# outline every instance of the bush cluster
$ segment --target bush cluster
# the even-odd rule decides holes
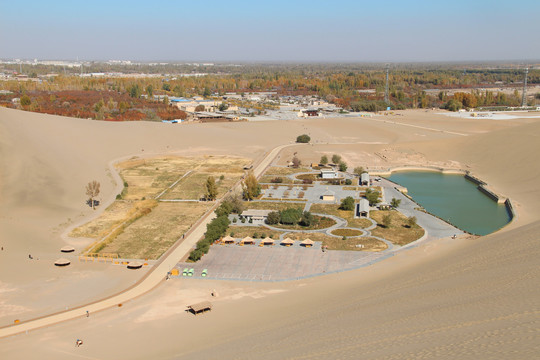
[[[205,234],[203,239],[199,240],[197,243],[196,249],[191,252],[189,256],[189,260],[194,261],[198,261],[202,256],[208,252],[211,244],[225,234],[230,222],[226,215],[221,215],[211,221],[207,226],[207,230]]]
[[[285,210],[279,211],[274,211],[269,213],[266,222],[270,225],[274,225],[279,223],[285,225],[296,225],[298,224],[302,226],[308,227],[315,224],[316,219],[310,212],[301,210],[296,208],[290,208]]]

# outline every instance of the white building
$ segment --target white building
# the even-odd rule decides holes
[[[332,169],[321,169],[321,177],[324,179],[333,179],[338,178],[338,172]]]

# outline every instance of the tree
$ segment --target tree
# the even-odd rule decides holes
[[[133,85],[129,88],[129,96],[133,98],[140,98],[140,97],[142,93],[141,87],[137,84]]]
[[[205,87],[203,94],[204,97],[209,97],[211,94],[211,92],[209,88],[207,87]]]
[[[401,202],[401,199],[393,198],[392,198],[391,202],[391,206],[394,208],[398,208]]]
[[[25,94],[25,95],[22,96],[20,100],[20,104],[23,106],[27,106],[31,104],[31,100],[29,96]]]
[[[153,96],[153,86],[151,84],[146,87],[146,92],[148,96],[148,98],[152,98]]]
[[[299,222],[300,225],[303,226],[308,227],[314,224],[316,219],[309,211],[304,211]]]
[[[246,177],[243,182],[243,196],[245,200],[251,200],[259,196],[261,191],[261,188],[257,180],[252,171],[246,176]]]
[[[297,143],[309,143],[311,139],[307,134],[302,134],[304,135],[299,135],[296,140]]]
[[[327,155],[323,155],[320,160],[320,164],[324,165],[328,164],[328,159]]]
[[[335,164],[339,164],[341,161],[341,156],[336,154],[335,153],[332,157],[332,163]]]
[[[218,189],[216,184],[215,179],[213,176],[209,176],[207,179],[205,186],[206,194],[206,198],[209,200],[215,200],[217,196],[218,193]]]
[[[294,156],[292,160],[292,163],[294,168],[298,168],[299,167],[301,163],[300,159],[297,158],[299,157]]]
[[[391,214],[387,214],[383,217],[382,222],[385,228],[389,228],[391,226],[392,220]]]
[[[280,212],[280,222],[283,224],[289,225],[293,225],[298,224],[302,216],[302,211],[298,209],[294,208],[290,208]]]
[[[219,111],[223,111],[227,110],[229,106],[224,102],[222,102],[219,106],[219,108],[218,106]]]
[[[355,167],[353,171],[354,173],[355,174],[359,176],[363,173],[365,172],[364,168],[360,166],[359,167]]]
[[[205,111],[205,106],[203,105],[197,105],[194,110],[197,112]]]
[[[350,211],[354,210],[354,208],[355,202],[353,197],[349,196],[348,196],[341,201],[340,209],[348,211]]]
[[[415,226],[417,222],[417,218],[415,216],[411,216],[407,218],[407,224],[409,228],[413,227]]]
[[[344,172],[347,170],[347,165],[346,163],[342,161],[342,162],[339,163],[339,171]]]
[[[369,187],[366,191],[365,196],[366,198],[369,202],[370,206],[373,206],[380,202],[379,195],[380,195],[379,192],[370,188]]]
[[[273,211],[269,213],[268,214],[266,221],[267,224],[272,225],[278,224],[281,218],[280,213],[276,211]]]
[[[95,210],[94,198],[98,196],[100,192],[100,183],[95,180],[94,180],[90,182],[89,182],[86,187],[86,194],[89,198],[89,201],[93,209]]]
[[[170,89],[170,84],[166,83],[163,83],[162,86],[162,90],[169,91],[170,91],[171,87]]]

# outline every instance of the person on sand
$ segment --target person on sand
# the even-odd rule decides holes
[[[32,254],[30,254],[28,255],[29,259],[33,259],[34,258],[30,255]]]
[[[81,339],[77,339],[76,342],[76,346],[79,347],[83,344],[83,341]]]

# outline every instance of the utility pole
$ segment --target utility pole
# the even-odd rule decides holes
[[[527,89],[527,84],[528,70],[528,66],[525,70],[523,87],[522,100],[522,107],[526,107],[527,105],[526,95]]]
[[[390,105],[389,98],[389,64],[387,64],[386,67],[386,76],[385,93],[385,98],[384,100],[387,105]]]

